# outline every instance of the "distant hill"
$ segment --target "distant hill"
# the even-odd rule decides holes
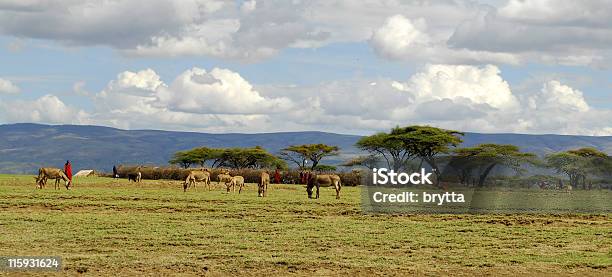
[[[199,146],[218,147],[242,147],[261,146],[273,153],[277,153],[281,149],[292,144],[321,143],[340,146],[342,155],[323,161],[327,164],[337,164],[361,152],[353,146],[360,136],[318,132],[292,132],[249,134],[218,134],[149,130],[126,130],[97,126],[67,125],[47,125],[23,123],[19,124],[0,125],[0,173],[34,173],[38,167],[45,166],[61,167],[67,158],[72,161],[75,169],[91,169],[110,171],[113,164],[140,164],[165,165],[174,152]],[[524,150],[540,154],[588,146],[612,153],[612,137],[571,136],[557,135],[489,134],[467,133],[464,139],[464,147],[486,142],[516,144]]]
[[[91,169],[111,171],[113,164],[143,164],[166,165],[173,153],[199,146],[218,147],[244,147],[261,146],[274,154],[288,145],[320,142],[341,147],[343,155],[327,162],[333,164],[359,152],[353,145],[360,137],[319,132],[296,132],[253,134],[217,134],[148,130],[122,130],[113,128],[96,126],[64,125],[55,126],[35,124],[12,124],[10,125],[0,125],[0,172],[9,173],[31,173],[41,166],[62,166],[68,158],[76,169]]]

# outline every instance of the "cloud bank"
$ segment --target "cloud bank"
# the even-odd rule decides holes
[[[23,122],[97,124],[132,129],[148,128],[190,130],[213,132],[258,132],[304,130],[322,130],[355,133],[365,133],[392,128],[397,125],[426,124],[465,131],[486,132],[545,133],[597,135],[612,135],[612,110],[594,108],[587,103],[581,91],[553,79],[545,81],[531,90],[514,90],[501,76],[500,68],[493,65],[478,66],[466,65],[431,64],[425,66],[404,81],[382,78],[365,80],[360,79],[326,82],[311,86],[254,85],[237,73],[227,69],[214,68],[208,71],[201,68],[187,69],[166,85],[153,69],[120,72],[104,89],[90,96],[94,109],[87,110],[67,105],[56,96],[47,95],[32,101],[18,100],[4,101],[0,119],[9,122]]]
[[[365,1],[331,0],[295,1],[267,0],[227,1],[218,0],[152,1],[137,0],[111,1],[79,0],[74,1],[13,0],[0,2],[0,34],[23,38],[46,39],[73,46],[107,45],[124,54],[138,56],[172,56],[199,55],[250,62],[266,59],[287,48],[315,48],[338,42],[368,42],[381,57],[426,63],[463,64],[489,63],[522,64],[535,61],[543,63],[605,67],[609,62],[612,49],[612,11],[608,0],[577,1],[567,0],[510,0],[497,7],[466,0],[448,1]]]
[[[206,56],[223,60],[254,63],[271,58],[288,48],[317,48],[329,45],[361,44],[371,48],[380,59],[414,64],[418,69],[413,75],[400,79],[366,77],[317,83],[309,85],[255,84],[231,69],[194,67],[174,76],[160,76],[156,71],[145,66],[141,70],[120,72],[102,88],[90,92],[83,81],[75,83],[72,92],[92,102],[85,105],[66,99],[71,95],[63,93],[49,94],[33,99],[10,81],[0,78],[0,119],[4,122],[87,123],[129,128],[177,129],[216,132],[258,132],[300,130],[322,130],[355,133],[367,133],[406,124],[426,124],[468,131],[612,135],[611,111],[588,102],[578,85],[571,86],[558,77],[550,76],[529,87],[513,87],[501,74],[501,65],[523,66],[533,64],[588,66],[594,70],[609,67],[612,50],[612,10],[607,0],[578,1],[562,0],[509,0],[494,6],[467,0],[439,1],[367,1],[333,0],[293,1],[268,0],[226,1],[221,0],[147,1],[41,0],[9,1],[0,2],[0,35],[17,38],[26,45],[29,39],[52,41],[67,47],[107,46],[124,55],[142,58],[153,57]]]

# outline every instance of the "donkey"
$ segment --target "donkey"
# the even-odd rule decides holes
[[[228,194],[230,191],[230,187],[232,191],[235,191],[235,187],[238,186],[239,188],[239,195],[244,187],[244,177],[240,176],[233,176],[235,177],[231,177],[231,179],[225,183],[227,190]]]
[[[314,174],[309,174],[307,185],[307,189],[308,197],[312,199],[313,189],[316,186],[316,195],[315,199],[319,199],[319,192],[321,184],[328,186],[333,185],[336,191],[336,199],[340,199],[341,181],[340,177],[338,175],[330,174],[320,174],[322,175]]]
[[[55,184],[54,189],[60,189],[60,180],[64,180],[66,189],[70,189],[71,182],[64,172],[58,168],[39,168],[39,172],[37,177],[35,177],[37,185],[37,187],[41,189],[45,186],[48,179],[55,179]]]
[[[270,176],[266,171],[262,172],[260,177],[260,181],[258,185],[258,195],[259,197],[263,197],[267,196],[267,190],[268,186],[270,183]]]
[[[197,182],[204,182],[205,186],[206,184],[209,190],[211,189],[210,173],[206,171],[191,171],[189,175],[187,176],[183,185],[184,191],[184,192],[193,184],[194,188],[195,187]]]

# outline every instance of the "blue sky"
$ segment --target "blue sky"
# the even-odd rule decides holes
[[[142,10],[144,2],[136,0],[111,2],[71,1],[0,1],[0,123],[35,122],[54,124],[95,124],[131,129],[168,129],[214,132],[253,132],[317,130],[362,134],[406,124],[425,124],[478,132],[555,133],[565,134],[612,135],[612,81],[609,67],[612,38],[612,10],[605,1],[466,1],[436,2],[406,1],[400,2],[360,1],[242,1],[234,2],[207,0],[159,1]]]

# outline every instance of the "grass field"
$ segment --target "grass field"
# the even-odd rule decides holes
[[[610,276],[612,272],[612,222],[610,214],[598,215],[386,215],[364,214],[360,207],[360,187],[343,187],[341,200],[335,200],[333,188],[322,188],[321,199],[308,200],[303,186],[273,185],[267,198],[256,198],[256,186],[250,183],[245,194],[227,194],[219,187],[209,192],[201,186],[184,194],[177,181],[145,181],[137,186],[126,181],[103,178],[77,178],[75,189],[54,191],[52,183],[42,190],[35,189],[32,176],[0,175],[0,255],[58,255],[63,257],[64,273],[106,274],[192,275],[196,274],[225,275],[372,275],[439,274],[464,275],[569,274]]]

